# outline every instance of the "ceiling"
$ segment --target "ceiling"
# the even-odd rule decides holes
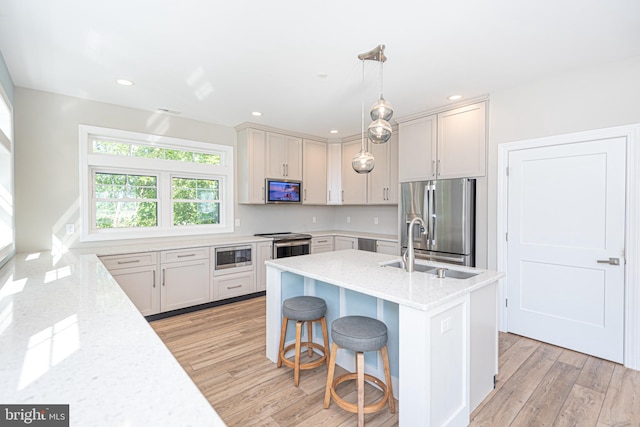
[[[356,56],[384,43],[388,59],[383,65],[384,97],[394,105],[396,118],[451,104],[447,96],[460,93],[466,100],[542,79],[558,73],[640,55],[640,0],[540,0],[525,2],[509,0],[401,0],[389,1],[283,0],[275,1],[253,0],[220,1],[206,0],[121,0],[99,1],[75,0],[0,0],[0,49],[16,86],[24,87],[153,111],[162,108],[179,112],[179,116],[232,127],[247,121],[327,138],[350,136],[360,131],[362,99],[368,109],[380,92],[380,64],[369,60],[364,65]],[[117,78],[128,78],[136,83],[129,88],[115,84]],[[262,117],[252,117],[251,111],[262,111]],[[328,134],[331,129],[339,130],[337,135]]]

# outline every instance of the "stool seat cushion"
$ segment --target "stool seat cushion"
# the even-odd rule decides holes
[[[290,298],[283,302],[282,312],[284,316],[292,320],[301,321],[306,321],[319,319],[325,315],[327,307],[325,301],[321,298],[310,296],[300,296],[296,297]]]
[[[376,351],[386,345],[387,341],[387,328],[384,322],[369,317],[359,316],[346,316],[332,321],[331,331],[331,335],[334,342],[339,346],[343,348],[358,352]]]

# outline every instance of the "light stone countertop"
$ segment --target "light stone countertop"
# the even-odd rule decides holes
[[[224,423],[144,318],[95,256],[70,252],[59,258],[46,253],[18,254],[0,270],[0,396],[1,404],[70,404],[70,426],[224,426]]]
[[[396,235],[375,233],[363,232],[350,231],[340,230],[324,230],[322,231],[314,231],[308,232],[312,237],[335,236],[341,236],[372,239],[391,242],[398,242],[398,236]]]
[[[465,280],[450,278],[439,279],[435,275],[419,272],[407,273],[402,268],[382,267],[381,265],[401,258],[398,256],[354,250],[353,249],[266,261],[267,265],[278,269],[314,279],[368,295],[420,310],[427,311],[498,280],[503,277],[504,273],[421,260],[417,263],[456,270],[480,273],[478,275]]]

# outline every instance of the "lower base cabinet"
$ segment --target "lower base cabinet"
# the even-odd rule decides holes
[[[210,301],[209,271],[209,258],[202,260],[184,261],[166,264],[162,264],[161,307],[161,311],[169,311],[177,309],[205,303]]]
[[[214,276],[212,288],[213,300],[220,300],[256,292],[254,271],[250,271],[219,276]]]
[[[334,236],[323,236],[321,237],[316,237],[312,238],[310,251],[312,254],[316,253],[329,252],[334,251]]]

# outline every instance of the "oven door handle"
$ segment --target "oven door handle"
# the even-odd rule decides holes
[[[311,244],[311,240],[297,240],[293,241],[275,242],[274,243],[274,247],[278,248],[279,247],[304,246],[303,245]]]

